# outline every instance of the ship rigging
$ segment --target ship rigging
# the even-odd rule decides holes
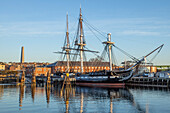
[[[96,55],[99,60],[99,62],[98,64],[103,62],[105,58],[105,55],[103,54],[107,54],[109,61],[109,71],[104,75],[108,76],[108,78],[103,80],[103,79],[92,80],[86,79],[82,80],[81,78],[77,78],[77,82],[80,83],[93,83],[91,84],[98,83],[118,83],[126,81],[131,78],[136,67],[140,65],[146,58],[147,57],[156,51],[159,51],[156,53],[159,53],[163,46],[163,44],[151,52],[140,59],[138,59],[116,46],[114,42],[111,42],[111,33],[108,33],[107,36],[107,41],[103,42],[104,45],[105,43],[104,50],[101,55],[102,56],[97,55],[98,51],[89,50],[86,46],[86,43],[83,28],[83,20],[82,16],[81,7],[80,10],[78,26],[76,38],[74,41],[74,46],[72,47],[70,47],[69,35],[68,28],[68,14],[67,17],[67,27],[66,36],[65,40],[64,45],[62,48],[62,52],[56,52],[54,53],[59,53],[64,55],[63,58],[64,59],[66,55],[67,67],[66,73],[69,73],[70,71],[70,65],[74,65],[75,62],[72,61],[76,61],[78,55],[80,58],[80,75],[85,75],[84,68],[84,60],[86,60],[85,53],[86,52],[90,52]],[[113,47],[117,49],[126,55],[130,58],[135,62],[135,64],[125,70],[113,70],[113,51],[112,49]],[[101,36],[101,32],[100,34],[98,29],[97,31],[93,26],[91,29],[95,29]],[[86,73],[86,75],[91,75],[88,73]],[[89,27],[90,27],[89,23],[88,26]],[[73,55],[72,57],[69,55]],[[103,74],[102,76],[104,76]]]

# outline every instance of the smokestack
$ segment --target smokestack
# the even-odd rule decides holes
[[[24,47],[22,45],[21,52],[21,63],[24,63]]]

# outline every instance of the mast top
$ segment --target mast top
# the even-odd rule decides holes
[[[103,42],[103,44],[114,44],[114,42],[111,42],[111,33],[106,34],[108,35],[107,41]]]
[[[81,9],[81,3],[80,6],[80,16],[82,16]]]
[[[66,18],[67,29],[67,33],[68,31],[68,11],[66,16],[67,20]]]

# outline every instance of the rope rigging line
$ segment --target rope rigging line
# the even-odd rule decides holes
[[[163,43],[162,45],[157,48],[149,54],[145,56],[148,56],[155,51],[157,51],[158,49],[158,51],[149,62],[150,63],[154,62],[153,61],[162,49],[164,45]]]
[[[116,57],[114,53],[113,48],[111,50],[112,56],[112,60],[115,65],[119,64],[118,63]]]
[[[89,28],[92,29],[98,33],[103,37],[106,38],[106,35],[102,34],[101,33],[101,32],[97,30],[93,27],[91,26],[86,22],[83,23]]]
[[[123,50],[119,48],[113,44],[114,47],[123,53],[136,62],[140,61],[139,60],[133,56]]]
[[[100,58],[98,59],[102,61],[103,59],[102,60],[101,56],[97,55],[96,53],[92,52],[95,56],[98,56],[95,58]],[[96,63],[98,62],[93,62],[92,65],[96,66],[97,64]],[[84,47],[88,50],[90,50],[86,47]]]
[[[102,41],[101,40],[93,31],[89,26],[85,24],[93,34],[101,43]]]
[[[99,34],[102,35],[103,37],[105,37],[105,35],[103,35],[103,34],[108,34],[96,28],[92,24],[89,23],[86,18],[84,18],[84,16],[83,17],[85,21],[83,21],[85,23],[88,24],[89,26],[92,27],[95,31],[98,32]],[[102,34],[102,33],[104,33]],[[102,33],[101,33],[102,32]]]
[[[105,57],[106,59],[105,55],[106,57],[107,47],[106,45],[101,55],[101,58],[104,58],[102,59],[106,61]]]
[[[158,51],[149,62],[152,63],[150,62],[154,62],[153,61],[157,56],[159,53]]]

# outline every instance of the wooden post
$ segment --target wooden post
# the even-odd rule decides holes
[[[36,77],[35,72],[34,70],[32,77],[32,81],[31,85],[36,85]]]
[[[49,70],[47,74],[47,78],[46,85],[49,87],[51,87],[51,78]]]
[[[21,84],[25,84],[25,75],[24,71],[22,71],[21,82]]]

